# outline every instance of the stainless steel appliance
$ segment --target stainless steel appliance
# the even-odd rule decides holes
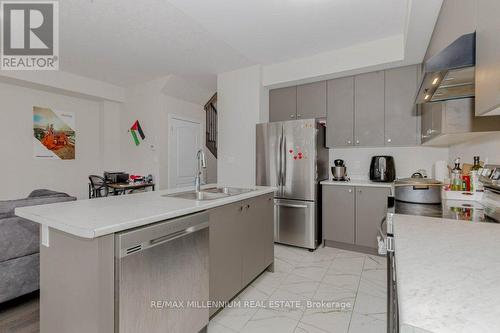
[[[149,333],[170,332],[182,333],[187,332],[200,332],[208,323],[209,313],[207,308],[181,306],[180,301],[205,303],[209,300],[208,215],[206,211],[119,233],[115,237],[115,333],[124,333],[151,332]]]
[[[373,156],[371,160],[369,175],[370,180],[376,182],[393,182],[396,177],[395,165],[393,156]]]
[[[331,167],[332,175],[334,181],[346,181],[348,180],[345,163],[342,159],[337,159],[334,161],[334,165],[335,166]]]
[[[424,67],[424,74],[416,98],[416,104],[463,98],[475,96],[475,66],[476,44],[476,32],[463,35],[440,52],[425,62]]]
[[[414,203],[433,204],[437,204],[441,203],[441,191],[442,183],[434,179],[424,178],[421,173],[415,172],[410,178],[400,179],[396,180],[394,184],[395,190],[395,200],[403,202]]]
[[[275,242],[307,248],[314,249],[318,246],[321,238],[320,221],[320,203],[321,199],[319,182],[328,178],[328,151],[325,147],[325,127],[319,119],[309,119],[305,120],[299,120],[258,124],[256,130],[256,144],[257,148],[256,161],[256,185],[275,186],[278,190],[274,193],[275,227]]]
[[[439,204],[430,204],[414,203],[397,201],[390,197],[388,203],[388,211],[387,218],[382,221],[379,233],[384,236],[387,249],[387,288],[388,292],[387,305],[387,333],[395,333],[399,332],[399,320],[397,290],[397,274],[395,244],[393,233],[392,215],[399,214],[416,215],[460,220],[472,223],[500,223],[500,166],[490,165],[483,168],[480,179],[483,184],[485,190],[482,198],[480,202],[472,201],[450,200],[445,200]],[[384,224],[386,224],[386,233],[383,232]],[[495,175],[498,169],[497,177]]]

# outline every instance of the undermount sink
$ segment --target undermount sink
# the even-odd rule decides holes
[[[245,193],[253,191],[252,189],[237,188],[229,187],[214,187],[210,188],[206,188],[199,192],[193,191],[183,192],[164,195],[164,197],[172,197],[200,201],[213,200],[231,196]]]
[[[213,188],[209,188],[203,189],[204,192],[225,194],[229,196],[241,194],[246,193],[253,191],[252,189],[241,188],[227,187],[211,187]]]

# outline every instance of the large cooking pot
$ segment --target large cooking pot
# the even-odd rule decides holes
[[[434,179],[424,178],[421,173],[414,173],[410,178],[400,179],[395,181],[395,200],[403,202],[431,204],[437,204],[441,203],[441,191],[442,183]]]

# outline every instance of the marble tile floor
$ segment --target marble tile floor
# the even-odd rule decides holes
[[[251,307],[227,308],[218,313],[209,323],[208,333],[233,333],[237,332],[254,333],[344,333],[386,333],[386,258],[331,248],[319,248],[315,252],[279,245],[275,245],[275,273],[265,272],[241,293],[236,299],[241,304],[248,303]],[[0,333],[39,333],[38,315],[39,305],[37,294],[8,307],[0,307]],[[296,301],[303,305],[307,300],[319,305],[322,300],[325,306],[313,308],[306,308],[299,306],[292,306],[284,301]],[[337,308],[327,308],[332,304],[337,304]],[[268,307],[256,307],[255,304]]]
[[[223,309],[210,321],[208,333],[233,333],[237,332],[254,333],[386,333],[386,258],[327,247],[321,247],[314,252],[281,245],[275,245],[275,273],[266,272],[257,279],[236,298],[235,306]]]

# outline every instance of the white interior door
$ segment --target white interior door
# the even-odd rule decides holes
[[[197,172],[197,163],[196,154],[198,150],[202,148],[201,132],[201,124],[193,121],[172,117],[170,120],[169,143],[170,152],[169,153],[169,188],[175,188],[193,186],[195,177]]]

